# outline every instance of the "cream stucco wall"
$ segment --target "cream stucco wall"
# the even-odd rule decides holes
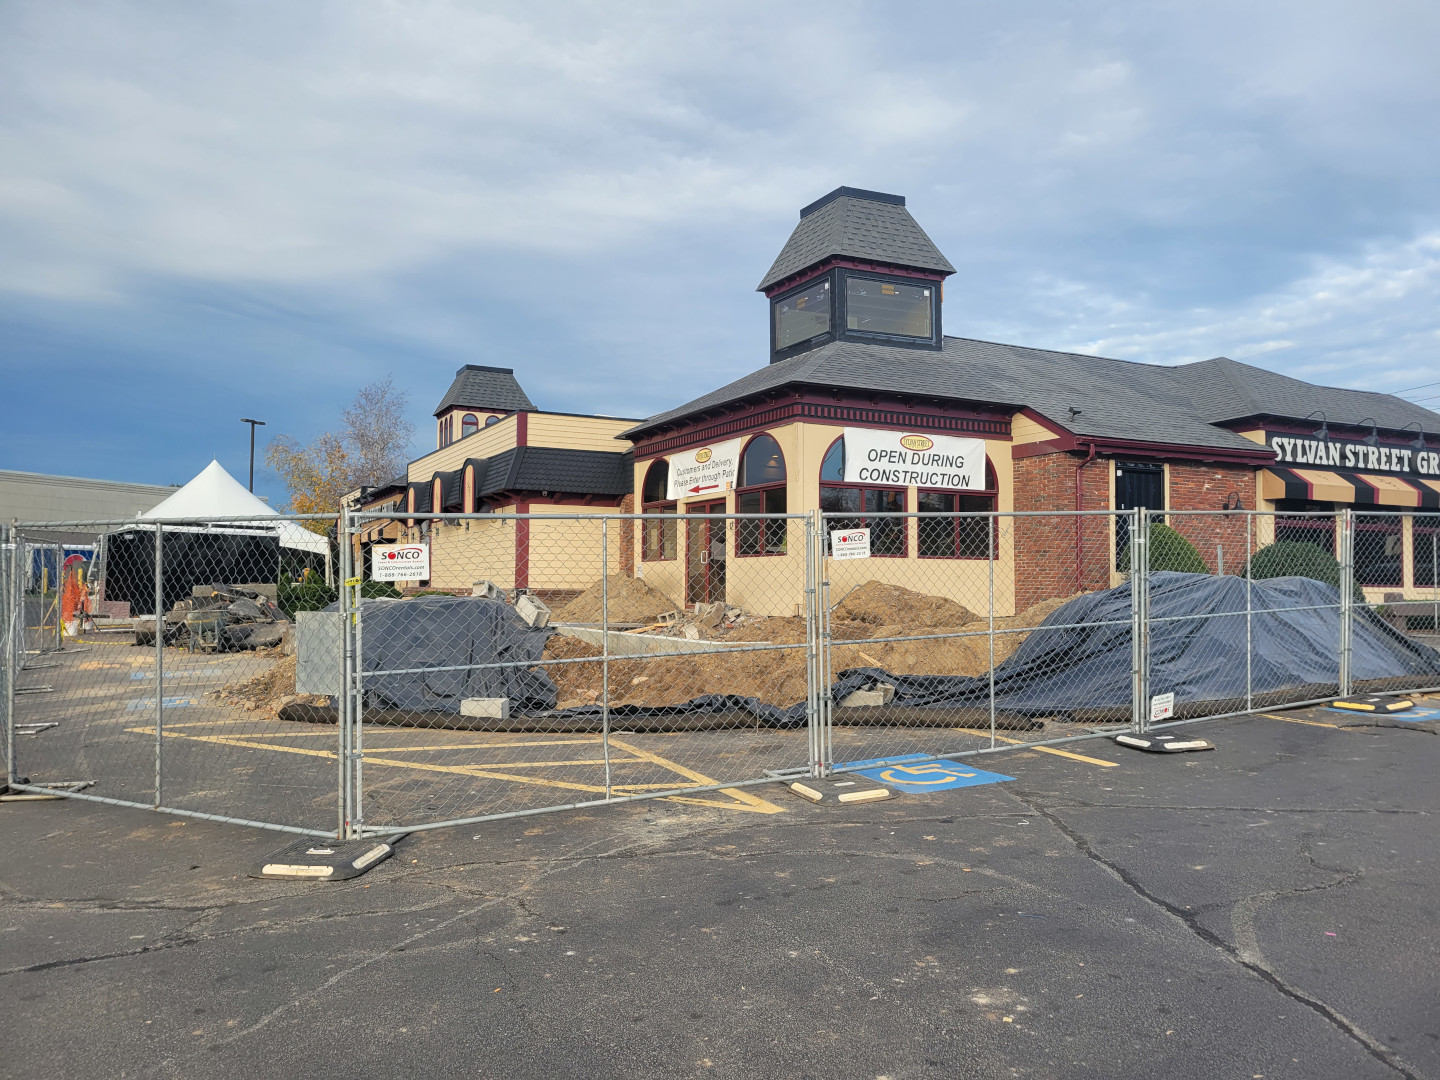
[[[875,580],[953,599],[974,610],[988,610],[991,585],[989,560],[918,558],[915,519],[908,519],[907,556],[828,562],[833,602],[856,585]],[[789,551],[783,556],[736,556],[733,522],[727,532],[726,601],[758,615],[795,615],[804,602],[803,522],[791,524]],[[819,467],[831,444],[843,434],[843,426],[796,422],[765,430],[777,441],[785,456],[788,477],[787,504],[790,513],[807,513],[819,506]],[[998,531],[994,579],[996,614],[1013,614],[1015,592],[1013,531],[1002,522]],[[674,595],[684,595],[686,524],[680,523],[676,561],[641,563],[641,576]],[[999,511],[1013,510],[1013,474],[1010,442],[1003,440],[985,440],[987,453],[997,478]],[[636,463],[635,485],[638,492],[650,461]],[[906,507],[913,512],[917,505],[917,488],[907,488]],[[734,492],[726,495],[726,512],[736,512]],[[708,500],[678,506],[682,514]],[[637,552],[642,551],[637,531]]]

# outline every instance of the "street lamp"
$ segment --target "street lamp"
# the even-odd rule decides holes
[[[241,418],[241,422],[246,423],[250,425],[250,448],[249,471],[249,489],[253,494],[254,476],[255,433],[256,426],[265,426],[265,422],[258,420],[246,418]]]

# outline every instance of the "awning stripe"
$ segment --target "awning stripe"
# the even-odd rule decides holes
[[[1359,508],[1380,507],[1440,509],[1440,481],[1424,480],[1338,470],[1298,469],[1272,467],[1261,471],[1261,496],[1268,500],[1282,499],[1338,503]]]

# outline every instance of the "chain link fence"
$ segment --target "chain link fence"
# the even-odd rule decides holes
[[[96,543],[69,555],[55,538],[77,523],[20,524],[8,529],[3,563],[5,752],[11,793],[57,794],[319,835],[381,834],[654,797],[757,813],[777,812],[758,786],[793,777],[1063,743],[1373,691],[1433,689],[1439,684],[1434,514],[1148,511],[990,514],[943,507],[906,514],[868,503],[812,514],[734,515],[718,500],[703,514],[614,514],[556,505],[534,513],[436,514],[82,523]]]

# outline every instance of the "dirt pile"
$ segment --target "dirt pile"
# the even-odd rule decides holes
[[[640,579],[616,573],[608,578],[608,618],[611,623],[649,623],[657,621],[660,615],[675,610],[681,606],[675,601]],[[602,620],[602,583],[598,581],[553,615],[554,621],[599,624]]]
[[[278,658],[264,671],[248,679],[231,683],[210,693],[222,702],[249,712],[259,713],[261,718],[273,718],[284,705],[295,703],[318,705],[329,704],[329,698],[315,695],[297,695],[295,689],[296,684],[297,658],[293,656],[283,657],[277,651],[273,654]]]
[[[912,626],[962,626],[980,617],[949,598],[924,594],[896,585],[885,584],[872,580],[852,590],[833,609],[833,619],[850,620],[875,625],[908,624]]]
[[[688,654],[680,657],[612,659],[610,663],[610,700],[612,705],[669,706],[706,694],[742,695],[784,707],[804,700],[806,688],[805,621],[802,617],[752,618],[724,635],[723,640],[801,646],[796,648],[726,653]],[[952,601],[899,589],[906,610],[924,609],[924,601],[936,602],[931,610],[943,612],[958,609],[971,617],[963,624],[931,626],[874,624],[854,618],[840,618],[838,607],[831,624],[833,670],[837,673],[848,668],[877,667],[895,674],[980,676],[990,671],[989,624]],[[600,663],[568,663],[544,668],[559,688],[558,706],[566,708],[597,703],[603,686]],[[994,659],[997,664],[1012,656],[1033,628],[1070,598],[1058,598],[1040,603],[1016,616],[995,619]],[[600,648],[558,635],[548,642],[545,659],[576,659],[600,656]],[[903,636],[912,640],[843,644],[855,640]],[[967,636],[913,639],[917,635],[965,634]],[[873,602],[860,610],[874,612],[886,610]]]

